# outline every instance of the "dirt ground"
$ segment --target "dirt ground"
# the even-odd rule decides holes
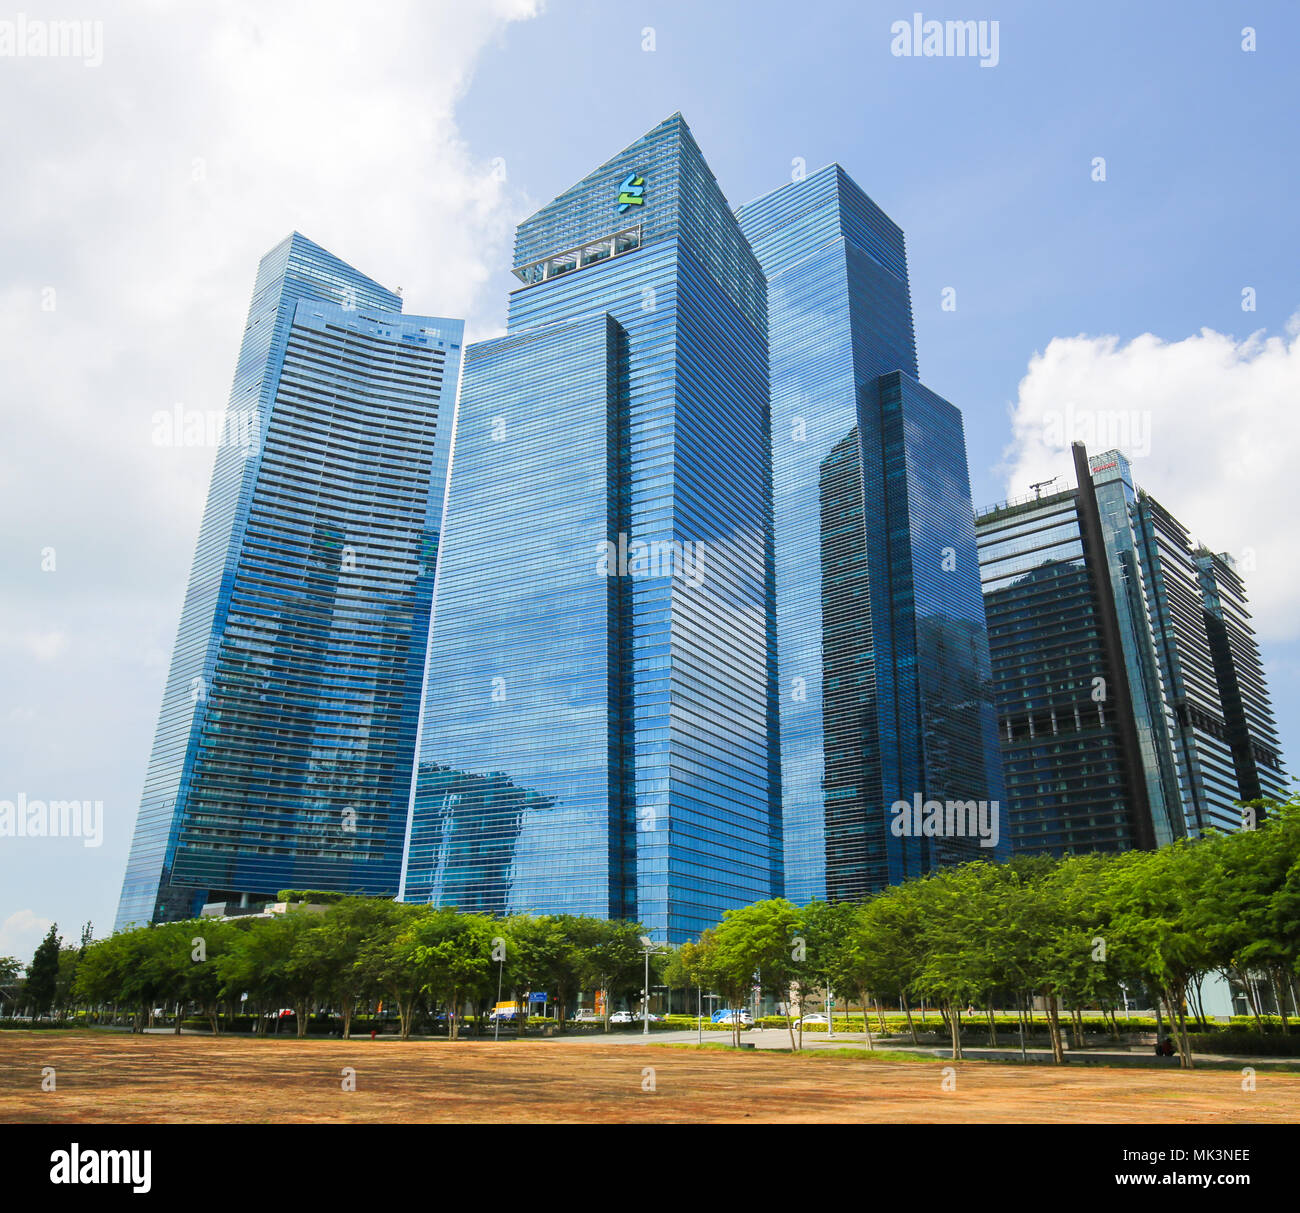
[[[946,1064],[689,1050],[630,1044],[351,1041],[10,1031],[0,1033],[0,1122],[133,1123],[174,1122],[374,1122],[383,1123],[506,1122],[531,1123],[887,1122],[1293,1123],[1300,1119],[1300,1074],[1257,1072],[1255,1092],[1243,1091],[1243,1074],[1235,1070],[1053,1069],[973,1061],[956,1063],[954,1091],[943,1091]],[[55,1091],[41,1091],[44,1068],[54,1067]],[[345,1091],[345,1068],[355,1071],[355,1091]]]

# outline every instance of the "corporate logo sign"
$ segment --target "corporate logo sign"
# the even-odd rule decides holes
[[[644,177],[636,173],[629,173],[620,184],[618,198],[618,213],[622,214],[634,206],[638,207],[644,204],[645,182]]]

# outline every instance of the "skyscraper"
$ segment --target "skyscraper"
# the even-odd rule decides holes
[[[117,917],[117,927],[191,916],[207,901],[245,901],[289,886],[394,895],[398,890],[450,437],[443,401],[455,401],[463,326],[459,320],[401,315],[401,299],[295,232],[263,258],[259,268],[166,687]]]
[[[896,834],[894,803],[913,800],[999,803],[1002,793],[962,421],[957,408],[919,384],[903,232],[834,164],[738,208],[738,218],[767,276],[772,390],[772,432],[783,808],[787,895],[800,903],[817,896],[848,900],[946,863],[1005,853],[1003,839]]]
[[[1214,827],[1231,831],[1242,823],[1236,800],[1284,794],[1286,783],[1260,658],[1245,606],[1245,589],[1229,558],[1194,546],[1185,527],[1152,497],[1135,487],[1126,457],[1115,451],[1092,457],[1075,444],[1076,488],[1010,502],[982,511],[977,521],[1014,850],[1055,854],[1155,846]]]
[[[1237,789],[1241,799],[1285,798],[1290,791],[1282,766],[1278,738],[1260,653],[1247,609],[1244,584],[1231,555],[1200,548],[1195,553],[1201,590],[1206,632],[1223,709],[1226,735],[1232,753]]]
[[[776,744],[766,294],[762,272],[681,115],[673,115],[519,225],[507,335],[467,350],[430,647],[428,683],[404,891],[407,900],[470,904],[496,911],[572,912],[637,918],[660,940],[680,941],[715,923],[724,911],[779,892],[782,860]]]

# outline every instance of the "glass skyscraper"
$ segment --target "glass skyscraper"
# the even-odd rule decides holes
[[[468,349],[431,634],[425,711],[404,886],[405,899],[499,911],[569,912],[636,918],[659,940],[681,941],[716,923],[724,911],[780,892],[782,873],[776,708],[766,291],[763,273],[681,115],[672,116],[519,225],[507,335]]]
[[[1226,738],[1231,750],[1239,797],[1248,800],[1263,798],[1285,799],[1291,793],[1281,762],[1278,738],[1260,653],[1246,605],[1245,587],[1232,555],[1197,548],[1195,554],[1202,597],[1206,633],[1223,710]]]
[[[775,563],[786,892],[794,900],[855,898],[944,864],[1007,853],[1001,827],[986,837],[897,833],[892,808],[899,801],[981,802],[1000,815],[1003,792],[962,420],[957,408],[917,383],[917,364],[903,233],[838,166],[832,165],[739,208],[737,215],[767,278],[771,377]]]
[[[267,899],[286,886],[394,896],[398,891],[450,440],[450,412],[459,374],[462,321],[402,315],[400,298],[295,232],[263,258],[259,268],[169,673],[117,917],[117,927],[195,915],[205,902]]]
[[[1075,444],[1076,488],[1002,504],[980,513],[977,526],[1015,851],[1053,854],[1156,846],[1213,827],[1229,831],[1242,825],[1236,800],[1285,795],[1286,783],[1259,652],[1245,606],[1244,586],[1230,558],[1194,546],[1185,527],[1155,499],[1135,487],[1126,458],[1116,450],[1090,458]]]

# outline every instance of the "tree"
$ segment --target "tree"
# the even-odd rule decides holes
[[[790,991],[799,1010],[800,1024],[797,1048],[802,1048],[803,1020],[808,1004],[815,992],[824,990],[828,998],[835,993],[860,995],[866,1016],[865,991],[852,943],[853,927],[858,907],[848,902],[833,904],[814,899],[802,908],[794,929],[803,943],[791,952],[794,970]]]
[[[491,959],[492,939],[496,933],[494,921],[479,914],[460,914],[453,908],[437,908],[413,922],[402,938],[409,939],[409,953],[421,989],[436,1006],[439,1002],[447,1008],[449,1040],[459,1036],[460,1007],[464,999],[482,995],[491,988],[492,964]]]
[[[17,958],[0,956],[0,996],[8,999],[12,1006],[16,1000],[16,991],[22,971],[22,964]]]
[[[329,909],[313,939],[313,944],[317,949],[323,975],[322,991],[342,1015],[342,1037],[349,1039],[357,1001],[372,990],[363,959],[368,948],[377,948],[384,940],[394,938],[396,925],[403,916],[393,901],[377,898],[352,897],[340,900]]]
[[[207,1018],[213,1035],[219,1034],[221,1029],[220,1010],[223,1002],[232,996],[220,972],[220,960],[232,947],[240,932],[233,923],[214,919],[201,919],[188,924],[181,938],[181,948],[188,947],[188,966],[184,971],[182,987],[184,1001],[195,1003]]]
[[[52,923],[46,935],[36,950],[31,963],[28,967],[25,988],[26,1002],[33,1016],[38,1017],[46,1013],[54,1002],[58,988],[60,941],[57,931],[57,925]]]
[[[363,943],[359,963],[366,983],[395,1002],[399,1011],[402,1039],[409,1039],[416,1011],[422,999],[424,982],[414,952],[418,945],[414,928],[419,920],[434,912],[430,906],[394,902],[393,918],[387,929]]]
[[[582,986],[578,970],[578,957],[571,938],[572,924],[581,921],[570,916],[539,916],[517,915],[507,920],[505,926],[508,939],[513,992],[526,1016],[529,991],[542,990],[555,991],[560,1024],[564,1023],[570,1003]],[[521,1032],[527,1022],[521,1016]]]
[[[732,948],[724,947],[719,938],[720,925],[702,932],[698,943],[692,947],[688,961],[699,985],[719,991],[726,1003],[727,1008],[734,1010],[743,1004],[754,980],[754,969],[749,966],[749,959]],[[733,1016],[730,1026],[734,1044],[739,1045],[739,1017]]]
[[[604,1007],[604,1030],[608,1032],[612,996],[633,988],[639,989],[644,978],[644,956],[640,939],[644,929],[639,924],[617,920],[603,920],[591,918],[577,920],[578,934],[575,960],[578,980],[581,986],[606,991]]]
[[[1133,965],[1158,992],[1168,1010],[1183,1068],[1192,1068],[1192,1057],[1186,1029],[1185,1006],[1189,982],[1194,974],[1205,971],[1212,962],[1212,952],[1196,928],[1191,909],[1197,894],[1187,879],[1191,866],[1184,864],[1186,848],[1197,845],[1181,839],[1155,852],[1129,852],[1112,859],[1110,869],[1116,878],[1110,892],[1115,910],[1112,929]]]
[[[856,914],[846,946],[845,963],[854,986],[880,999],[884,995],[897,996],[906,1016],[913,1043],[917,1043],[916,1029],[911,1015],[910,1001],[923,966],[921,901],[916,880],[884,890],[862,906]]]
[[[681,945],[664,947],[659,956],[660,976],[669,993],[669,1010],[671,1011],[671,993],[676,990],[687,990],[695,984],[690,974],[689,967],[684,958]],[[689,997],[686,1004],[689,1008]]]
[[[800,911],[786,899],[772,899],[726,911],[706,946],[711,950],[709,962],[719,986],[734,1011],[743,1007],[754,984],[788,1004],[794,984],[810,974],[799,943]],[[732,1020],[734,1043],[739,1044],[740,1019],[737,1015]],[[791,1050],[798,1048],[791,1029]],[[791,1023],[787,1009],[787,1027]]]
[[[286,915],[268,919],[249,919],[234,922],[238,932],[231,938],[229,947],[216,959],[215,966],[219,980],[232,996],[246,994],[249,1008],[256,1017],[258,1036],[265,1036],[268,1017],[290,1000],[294,983],[288,972],[295,927],[284,925],[291,919],[299,919],[299,915]]]
[[[979,910],[968,899],[980,896],[971,886],[978,884],[977,874],[967,870],[985,865],[971,864],[959,869],[936,872],[916,882],[920,905],[922,965],[915,981],[916,987],[939,1003],[949,1028],[953,1060],[962,1059],[961,1028],[961,1008],[981,995],[989,979],[988,955],[974,926]]]
[[[75,979],[82,949],[77,947],[61,947],[58,956],[58,972],[54,1002],[62,1017],[66,1017],[67,1012],[75,1003]]]

